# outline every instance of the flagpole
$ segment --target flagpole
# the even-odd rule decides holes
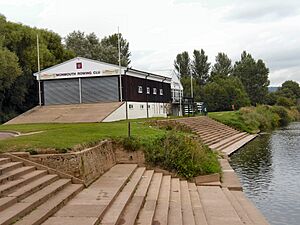
[[[122,90],[122,81],[121,66],[121,52],[120,47],[121,49],[120,43],[120,39],[119,26],[118,29],[118,50],[119,66],[119,79],[120,89],[119,87],[120,91],[120,99],[121,103],[123,101]]]
[[[40,62],[39,47],[39,38],[37,33],[37,54],[38,70],[38,90],[39,102],[39,106],[43,105],[42,104],[41,99],[41,88],[40,73]]]

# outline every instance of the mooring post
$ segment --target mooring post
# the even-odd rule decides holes
[[[129,139],[131,135],[131,126],[129,120],[128,122],[128,135]]]

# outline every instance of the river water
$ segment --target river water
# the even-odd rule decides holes
[[[271,134],[265,134],[261,135],[232,155],[230,163],[240,178],[245,193],[260,210],[272,225],[300,225],[300,122],[292,123],[286,127],[275,131]]]

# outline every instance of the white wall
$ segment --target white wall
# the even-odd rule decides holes
[[[127,106],[128,108],[128,118],[131,119],[143,118],[147,118],[147,103],[145,102],[128,102]],[[148,103],[148,113],[149,117],[166,117],[167,115],[167,111],[168,103]],[[124,103],[116,110],[103,120],[102,122],[110,122],[115,121],[122,120],[126,119],[126,104]]]

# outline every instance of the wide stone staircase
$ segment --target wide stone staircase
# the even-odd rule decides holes
[[[34,166],[24,165],[23,161],[12,161],[9,157],[0,158],[0,224],[3,225],[12,224],[19,225],[40,224],[62,207],[70,199],[83,189],[83,184],[73,184],[71,179],[63,179],[56,174],[49,174],[48,170],[38,169]]]
[[[193,117],[178,119],[176,121],[185,125],[192,129],[200,138],[203,142],[203,143],[207,145],[212,149],[220,151],[227,155],[229,155],[256,137],[256,135],[251,135],[245,132],[241,132],[221,123],[209,118],[205,116],[200,116],[196,117]]]
[[[45,221],[42,225],[93,225],[97,224],[108,225],[203,225],[264,225],[268,223],[261,214],[244,195],[241,191],[232,191],[227,188],[222,188],[219,186],[197,186],[193,183],[149,170],[143,167],[138,167],[134,164],[118,164],[113,167],[90,186],[79,193],[63,207]]]

